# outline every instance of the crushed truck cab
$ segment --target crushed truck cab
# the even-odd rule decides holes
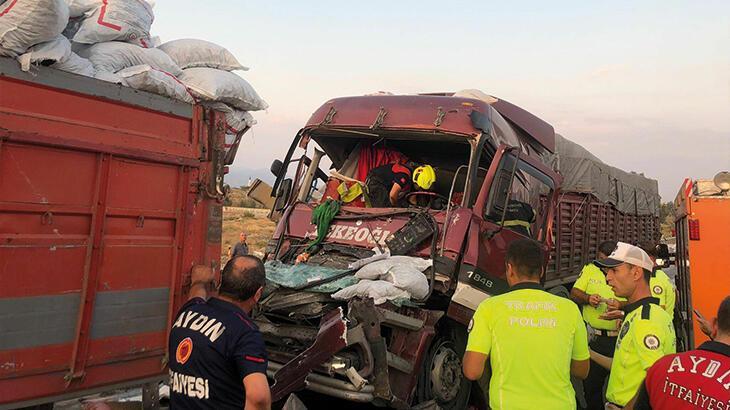
[[[269,375],[276,381],[271,392],[276,399],[300,388],[352,401],[369,402],[379,406],[401,408],[433,403],[445,409],[464,409],[470,404],[485,407],[486,386],[468,381],[462,376],[461,363],[467,341],[467,326],[481,300],[507,290],[504,258],[509,243],[520,238],[531,238],[541,243],[547,255],[558,254],[558,263],[549,269],[547,256],[545,284],[557,293],[568,293],[564,288],[576,279],[584,261],[590,260],[597,243],[610,233],[587,221],[583,210],[571,202],[576,199],[608,221],[622,221],[614,233],[619,238],[647,239],[659,233],[655,215],[626,215],[589,193],[570,193],[567,208],[560,205],[562,177],[552,166],[557,137],[551,125],[513,104],[472,90],[455,94],[383,95],[337,98],[323,104],[296,135],[284,159],[271,165],[277,178],[271,193],[275,200],[270,216],[280,221],[266,251],[267,266],[290,267],[304,260],[312,272],[299,268],[295,277],[303,286],[279,282],[268,286],[255,318],[265,338],[270,356]],[[426,272],[428,291],[425,297],[386,301],[376,306],[372,298],[333,299],[336,288],[353,282],[350,264],[384,251],[386,247],[405,255],[433,260]],[[372,168],[403,158],[418,164],[429,164],[435,169],[436,181],[429,191],[410,192],[401,207],[369,208],[366,195],[358,195]],[[313,253],[306,252],[318,231],[311,218],[315,208],[332,197],[343,204]],[[305,286],[308,282],[320,283],[326,269],[338,270],[346,277],[319,287]],[[586,234],[585,243],[577,244],[575,232]],[[555,224],[565,224],[564,232],[552,233]],[[319,167],[328,160],[331,164],[327,173]],[[624,230],[625,221],[640,229]],[[514,209],[526,210],[529,217],[520,216]]]

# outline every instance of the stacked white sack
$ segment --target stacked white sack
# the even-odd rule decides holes
[[[64,0],[15,0],[3,3],[0,7],[0,56],[16,57],[24,53],[34,45],[51,41],[60,35],[68,22],[69,10]]]

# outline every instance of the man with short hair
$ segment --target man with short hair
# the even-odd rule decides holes
[[[701,409],[712,409],[725,410],[730,409],[730,295],[720,303],[717,315],[712,322],[711,341],[705,342],[697,349],[682,353],[665,356],[654,364],[647,372],[646,380],[641,385],[633,404],[633,408],[638,410],[665,409],[680,410]],[[632,408],[631,403],[627,408]]]
[[[649,285],[653,264],[647,253],[640,248],[623,242],[618,242],[615,250],[605,259],[597,260],[595,264],[607,270],[607,281],[617,296],[628,299],[628,304],[623,307],[624,319],[620,328],[613,359],[591,350],[591,360],[611,371],[606,393],[607,409],[622,408],[631,400],[645,376],[647,369],[663,356],[676,351],[676,339],[671,317],[659,306],[656,298],[651,297]]]
[[[214,285],[214,275],[209,267],[197,266],[192,270],[189,300],[182,307],[171,330],[169,339],[170,399],[172,409],[229,409],[262,410],[271,408],[271,397],[266,374],[267,356],[263,339],[257,327],[249,317],[251,311],[260,298],[265,284],[265,270],[261,260],[252,256],[243,256],[230,259],[222,271],[218,295],[206,300]]]
[[[656,265],[656,259],[658,255],[656,243],[651,242],[643,242],[640,246],[649,256],[653,264],[651,276],[649,284],[652,296],[659,300],[659,304],[673,319],[676,297],[676,290],[669,277],[660,267]]]
[[[247,236],[246,232],[241,232],[239,236],[239,242],[236,243],[232,251],[229,247],[228,255],[230,259],[235,258],[239,256],[245,256],[249,254],[249,248],[247,242]]]
[[[491,409],[576,409],[575,393],[570,380],[571,374],[583,379],[587,376],[589,369],[589,357],[586,330],[577,306],[569,300],[546,292],[539,283],[543,274],[544,254],[540,244],[530,239],[520,239],[510,243],[506,257],[506,278],[511,289],[506,293],[486,299],[479,306],[469,326],[469,337],[463,361],[463,373],[469,380],[478,380],[484,372],[486,361],[490,360],[492,372],[489,391]]]
[[[588,344],[591,349],[607,357],[613,357],[618,333],[618,319],[609,320],[601,318],[609,309],[614,310],[619,309],[626,299],[617,297],[607,282],[605,274],[593,261],[584,266],[578,279],[571,290],[570,298],[582,307],[583,319],[595,332],[594,336]],[[592,362],[588,376],[583,382],[584,394],[586,402],[586,408],[590,410],[603,410],[605,402],[603,392],[603,387],[609,374],[608,370]],[[605,241],[599,244],[596,254],[596,260],[606,259],[616,247],[616,241]]]

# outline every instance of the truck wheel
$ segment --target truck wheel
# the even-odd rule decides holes
[[[461,326],[451,321],[447,321],[437,332],[424,360],[419,374],[416,392],[417,403],[422,403],[434,399],[441,409],[449,410],[466,409],[471,389],[471,382],[464,377],[462,370],[462,359],[466,348],[467,336],[466,330]]]

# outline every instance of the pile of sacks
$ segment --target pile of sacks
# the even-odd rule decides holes
[[[408,300],[412,298],[421,299],[428,295],[429,287],[428,280],[423,272],[432,266],[433,261],[411,256],[391,256],[387,251],[384,257],[377,256],[368,258],[355,274],[359,282],[353,285],[344,288],[333,294],[332,298],[339,300],[349,300],[354,297],[372,298],[377,305],[390,301]],[[360,263],[352,267],[360,267]]]
[[[202,40],[188,39],[174,40],[161,44],[158,38],[151,36],[150,31],[154,19],[153,0],[0,0],[0,56],[16,58],[25,72],[35,65],[42,65],[167,96],[181,101],[206,105],[225,113],[228,126],[226,141],[229,145],[238,133],[254,125],[255,121],[249,112],[266,109],[268,105],[248,82],[232,71],[248,71],[228,50],[216,44]]]

